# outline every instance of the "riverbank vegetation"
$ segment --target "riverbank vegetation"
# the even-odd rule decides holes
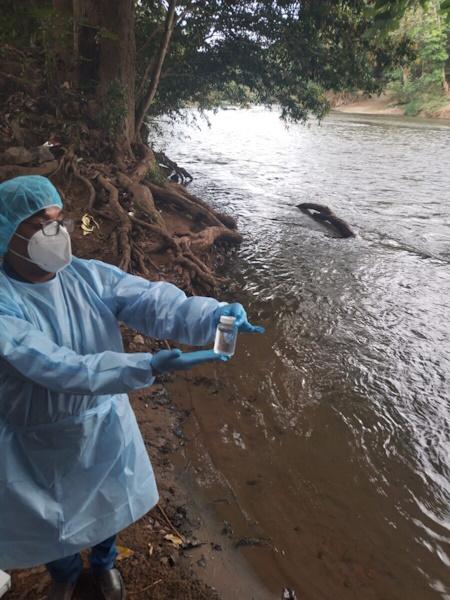
[[[413,60],[408,61],[401,67],[392,71],[387,89],[392,95],[393,101],[404,107],[406,116],[415,116],[419,114],[426,116],[437,115],[443,107],[450,104],[448,77],[450,72],[450,22],[447,13],[444,9],[445,5],[441,0],[431,0],[423,5],[411,8],[406,12],[395,35],[408,36],[414,49]]]
[[[450,118],[450,98],[449,89],[450,61],[450,24],[449,11],[450,3],[446,0],[425,0],[421,2],[404,2],[402,11],[398,5],[380,0],[379,4],[381,21],[386,23],[384,29],[385,35],[393,44],[402,41],[407,45],[409,51],[404,55],[402,64],[386,69],[382,75],[381,95],[366,95],[360,89],[350,88],[343,93],[337,94],[332,91],[329,95],[330,103],[343,112],[352,112],[352,107],[356,113],[387,114]]]

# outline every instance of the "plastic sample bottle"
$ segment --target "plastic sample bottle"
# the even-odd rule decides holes
[[[221,316],[216,332],[214,348],[214,352],[218,354],[222,354],[232,357],[235,351],[238,330],[235,324],[235,317],[229,316]]]

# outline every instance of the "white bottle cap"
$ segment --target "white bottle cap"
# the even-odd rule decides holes
[[[233,326],[235,322],[236,318],[232,316],[226,316],[224,315],[220,317],[220,323],[227,325]]]

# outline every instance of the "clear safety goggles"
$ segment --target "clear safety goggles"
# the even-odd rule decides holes
[[[74,219],[65,218],[60,220],[53,220],[47,221],[41,224],[41,228],[44,235],[50,237],[55,236],[59,233],[60,227],[64,227],[68,233],[72,233],[74,230]]]

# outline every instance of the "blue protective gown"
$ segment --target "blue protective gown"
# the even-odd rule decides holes
[[[126,393],[152,384],[154,378],[150,366],[151,355],[146,353],[124,353],[119,326],[122,322],[146,335],[194,345],[208,344],[214,336],[213,312],[219,303],[214,298],[188,297],[172,284],[160,282],[153,283],[101,262],[74,258],[73,263],[48,282],[31,284],[12,279],[0,270],[0,569],[27,567],[52,561],[98,543],[134,522],[157,503],[158,495],[151,464]]]

